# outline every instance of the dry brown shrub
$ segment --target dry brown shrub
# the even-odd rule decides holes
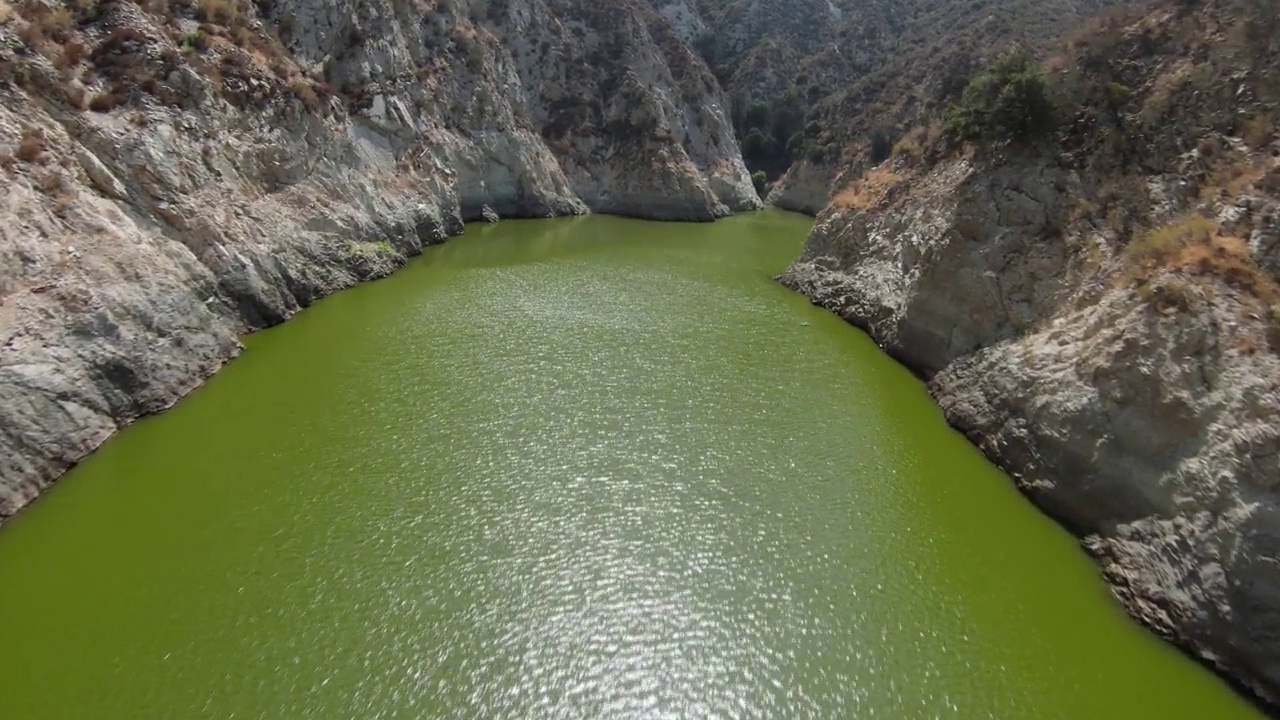
[[[104,113],[110,111],[120,104],[121,99],[115,92],[104,92],[94,93],[89,99],[86,106],[90,110],[95,112]]]
[[[1218,230],[1218,223],[1200,214],[1189,214],[1168,224],[1145,233],[1128,244],[1125,249],[1125,255],[1136,264],[1143,267],[1155,267],[1167,265],[1188,246],[1207,244]]]
[[[291,92],[302,102],[307,109],[313,112],[319,108],[320,104],[320,99],[315,90],[307,80],[301,78],[297,78],[291,82],[290,87]]]
[[[40,24],[36,22],[29,22],[19,29],[17,35],[22,42],[33,49],[39,49],[47,44],[48,40]]]
[[[83,43],[77,40],[71,40],[62,47],[62,52],[55,61],[55,67],[61,70],[79,65],[89,53],[89,48]]]
[[[68,7],[59,7],[46,14],[41,21],[42,28],[47,35],[61,41],[65,39],[75,28],[76,18]]]
[[[47,141],[43,131],[36,128],[27,128],[22,133],[19,144],[13,155],[19,161],[30,164],[40,161],[47,146]]]
[[[36,187],[42,192],[51,196],[56,196],[66,190],[66,183],[62,173],[55,169],[52,169],[43,173],[37,178]]]
[[[924,126],[916,126],[905,135],[893,146],[892,155],[896,157],[910,157],[918,160],[923,154],[925,137],[928,131]]]
[[[1250,163],[1243,162],[1238,158],[1226,158],[1210,171],[1200,189],[1200,197],[1205,200],[1236,197],[1248,191],[1266,175],[1271,162],[1265,159]]]
[[[1280,292],[1274,281],[1256,265],[1244,240],[1223,233],[1216,222],[1200,214],[1190,214],[1144,234],[1125,248],[1124,255],[1131,262],[1130,278],[1142,283],[1166,270],[1180,270],[1217,278],[1243,293],[1267,302],[1273,302]]]
[[[906,181],[902,176],[888,169],[878,167],[869,170],[834,197],[831,203],[838,207],[859,210],[868,210],[881,204],[891,193]]]
[[[1260,112],[1251,117],[1246,123],[1242,133],[1242,138],[1252,149],[1259,149],[1265,146],[1275,135],[1275,119],[1270,112]]]
[[[240,16],[240,9],[237,3],[232,0],[198,0],[196,8],[196,14],[198,18],[206,22],[230,26],[236,23]]]

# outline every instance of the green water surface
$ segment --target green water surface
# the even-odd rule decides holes
[[[248,352],[176,409],[121,433],[0,532],[0,716],[7,720],[153,718],[958,718],[1257,718],[1222,682],[1127,620],[1072,539],[1037,512],[966,441],[948,428],[920,384],[859,333],[769,279],[796,255],[808,226],[804,218],[767,212],[706,225],[656,224],[605,217],[503,222],[432,249],[394,277],[331,297],[287,324],[248,339]]]

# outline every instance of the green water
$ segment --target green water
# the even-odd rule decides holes
[[[502,223],[433,249],[396,276],[328,299],[284,326],[252,337],[246,354],[173,411],[129,428],[64,479],[49,495],[0,531],[0,717],[7,719],[221,718],[1245,718],[1258,716],[1216,678],[1141,630],[1117,609],[1073,540],[1032,509],[974,449],[947,427],[919,384],[860,333],[770,281],[798,251],[808,222],[794,215],[758,214],[707,225],[662,225],[603,217]]]

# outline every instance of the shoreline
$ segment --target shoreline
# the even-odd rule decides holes
[[[516,220],[561,218],[597,214],[658,223],[708,223],[742,214],[767,211],[765,209],[739,211],[715,218],[670,219],[664,211],[650,217],[633,214],[598,212],[577,213],[569,212],[551,216],[514,214],[489,221],[482,212],[465,215],[458,213],[456,223],[443,222],[431,241],[409,246],[384,262],[374,265],[370,274],[352,277],[353,282],[328,288],[321,292],[305,296],[305,301],[283,313],[260,316],[261,323],[247,323],[236,336],[236,346],[214,366],[201,369],[208,371],[192,374],[189,386],[162,404],[148,407],[145,412],[126,418],[62,468],[51,478],[46,480],[34,495],[17,503],[11,511],[0,505],[0,523],[0,531],[8,521],[36,503],[68,473],[112,439],[118,433],[140,420],[161,415],[204,386],[207,381],[241,356],[244,350],[243,338],[287,322],[320,300],[360,285],[385,279],[402,269],[429,248],[466,235],[466,225]]]
[[[1266,716],[1280,719],[1280,706],[1248,673],[1230,665],[1214,649],[1213,642],[1193,635],[1175,621],[1177,609],[1153,601],[1139,584],[1152,581],[1141,572],[1158,575],[1160,568],[1134,567],[1134,562],[1118,555],[1096,519],[1089,517],[1089,507],[1056,496],[1059,486],[1073,481],[1043,458],[1061,454],[1061,449],[1036,444],[1036,435],[1018,438],[1023,444],[1015,445],[999,433],[989,432],[992,422],[1003,430],[1008,424],[983,415],[997,412],[985,406],[976,411],[971,400],[955,387],[960,384],[996,383],[970,367],[966,372],[952,372],[950,366],[942,369],[921,363],[903,343],[901,326],[890,332],[891,322],[856,312],[857,302],[850,302],[853,279],[800,259],[774,280],[866,334],[882,352],[922,381],[947,422],[1005,475],[1033,508],[1069,533],[1092,563],[1114,602],[1138,625],[1217,676]],[[1025,405],[1035,400],[1034,394],[1019,397]],[[998,370],[990,362],[981,371]]]

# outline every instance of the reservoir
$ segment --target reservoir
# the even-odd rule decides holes
[[[1237,719],[1261,716],[1221,681],[1126,618],[1073,538],[1036,511],[964,438],[950,429],[918,380],[881,353],[865,335],[771,281],[798,254],[810,220],[785,213],[757,213],[710,224],[660,224],[606,217],[502,222],[430,249],[397,274],[326,299],[284,325],[247,338],[247,352],[176,408],[121,432],[0,532],[0,711],[4,720],[180,718],[298,719],[539,718]]]

